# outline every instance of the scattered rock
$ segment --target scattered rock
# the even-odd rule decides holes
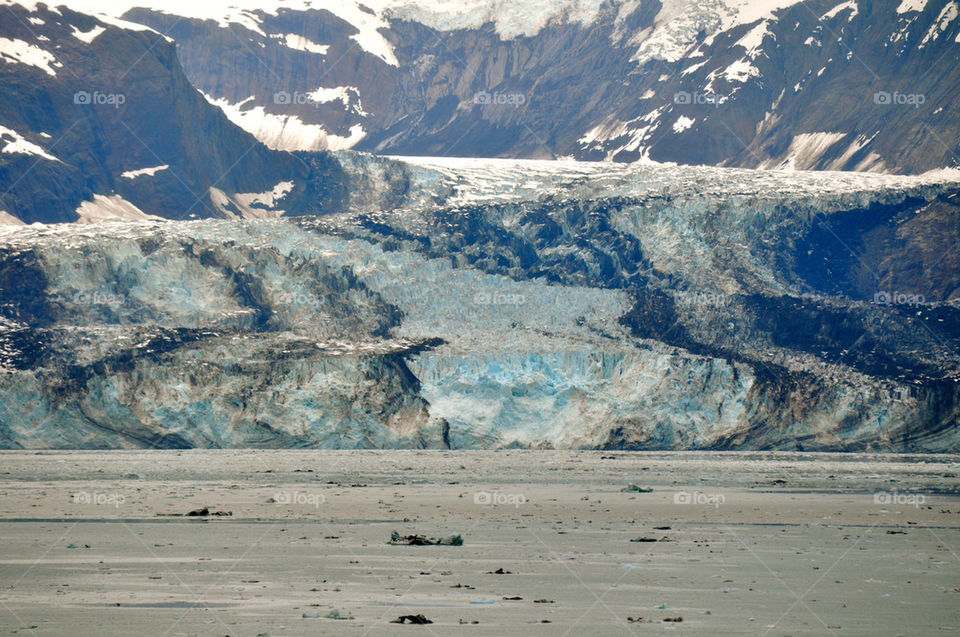
[[[513,574],[511,571],[505,570],[501,567],[494,571],[487,572],[486,574],[495,574],[500,575],[509,574]]]
[[[401,536],[395,530],[391,536],[389,544],[396,545],[425,546],[437,545],[452,546],[463,546],[463,541],[462,536],[458,534],[442,538],[431,538],[421,535],[413,535]]]
[[[641,617],[627,617],[627,621],[631,623],[652,623],[653,620],[647,618]]]
[[[648,487],[641,487],[635,484],[631,484],[621,489],[621,492],[647,493],[653,492],[653,489]]]
[[[391,621],[390,623],[403,624],[408,622],[411,624],[421,625],[432,624],[433,622],[425,617],[422,613],[415,615],[407,615],[401,616],[396,619]]]
[[[201,509],[192,510],[185,515],[188,517],[230,517],[233,515],[232,511],[211,511],[208,506]]]

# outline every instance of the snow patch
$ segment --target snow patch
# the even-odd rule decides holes
[[[275,208],[277,203],[284,198],[294,189],[294,182],[290,181],[279,182],[271,191],[263,193],[237,194],[236,198],[251,206],[262,206],[270,208]]]
[[[162,220],[162,218],[147,214],[118,195],[109,196],[95,195],[92,201],[84,201],[75,212],[80,217],[77,223],[84,224],[90,224],[108,221],[129,221]]]
[[[750,77],[760,77],[760,71],[748,61],[744,59],[740,59],[730,65],[720,73],[729,83],[742,83],[747,82]]]
[[[528,37],[534,36],[551,23],[563,18],[567,23],[591,24],[605,0],[524,0],[520,2],[507,2],[500,0],[381,0],[375,3],[385,8],[384,15],[396,19],[419,22],[438,30],[476,29],[490,22],[502,39],[508,40],[523,36]]]
[[[127,171],[121,174],[121,178],[131,179],[131,180],[141,176],[148,176],[153,177],[157,172],[169,169],[169,165],[162,165],[154,167],[139,169],[140,170]]]
[[[954,20],[960,15],[960,9],[955,1],[952,0],[946,4],[929,30],[921,42],[920,48],[930,42],[936,41],[942,33],[946,31],[950,24]]]
[[[718,34],[728,31],[737,26],[775,19],[773,12],[796,4],[801,0],[663,0],[661,9],[655,19],[655,25],[652,31],[645,31],[634,35],[629,42],[639,47],[632,59],[640,64],[656,59],[672,62],[679,61],[697,47],[701,35],[707,35],[703,43],[710,45]]]
[[[231,197],[221,190],[214,187],[210,187],[210,196],[213,203],[227,218],[236,219],[269,219],[282,217],[286,211],[276,208],[278,202],[293,190],[294,182],[286,181],[278,184],[270,191],[262,193],[237,193]]]
[[[767,35],[772,35],[768,28],[770,21],[764,20],[759,23],[749,31],[739,40],[733,46],[740,46],[746,49],[748,57],[752,59],[756,57],[762,52],[761,47],[763,41]]]
[[[863,135],[859,135],[838,158],[829,164],[826,169],[839,171],[844,169],[846,165],[852,158],[856,154],[872,142],[879,133],[878,132],[869,137]]]
[[[294,115],[280,115],[268,113],[260,106],[245,109],[245,104],[255,98],[251,97],[237,104],[232,104],[224,98],[216,99],[204,95],[209,102],[222,110],[232,122],[251,134],[271,149],[287,151],[343,150],[351,148],[367,136],[361,125],[357,124],[349,129],[350,135],[346,137],[330,134],[321,125],[307,124]]]
[[[5,144],[0,152],[4,153],[33,155],[41,157],[47,160],[62,163],[59,159],[45,151],[43,148],[27,140],[17,132],[5,127],[0,126],[0,142],[5,141],[5,138],[13,138]]]
[[[295,50],[323,55],[327,55],[330,46],[317,44],[302,36],[291,34],[287,34],[283,37],[285,46]]]
[[[14,62],[29,65],[40,69],[52,77],[56,77],[56,71],[52,67],[60,65],[54,56],[50,53],[36,46],[22,40],[0,37],[0,56],[6,63]]]
[[[700,62],[684,69],[681,73],[681,78],[689,74],[694,72],[705,65],[707,62]]]
[[[903,0],[896,10],[898,14],[901,14],[909,12],[923,12],[929,0]]]
[[[848,135],[844,133],[817,132],[799,134],[794,137],[784,159],[780,160],[774,159],[767,162],[762,168],[784,170],[810,170],[815,168],[818,161],[832,146]]]
[[[690,128],[694,124],[696,120],[681,115],[673,125],[673,131],[678,134]]]
[[[363,117],[369,116],[363,109],[358,88],[354,87],[341,86],[333,88],[320,88],[308,94],[307,97],[313,101],[319,103],[329,103],[338,100],[342,102],[345,109],[351,108],[351,91],[356,98],[357,103],[353,108],[354,112]]]
[[[81,31],[74,25],[72,35],[79,40],[87,44],[91,43],[106,30],[105,27],[100,26],[96,26],[87,32]]]
[[[23,226],[27,225],[24,222],[5,211],[0,210],[0,226]]]
[[[821,16],[820,21],[824,21],[833,19],[840,13],[847,10],[852,11],[848,17],[848,21],[850,21],[859,14],[859,9],[855,0],[848,0],[840,4],[835,7]]]

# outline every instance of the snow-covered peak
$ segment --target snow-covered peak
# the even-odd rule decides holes
[[[440,30],[474,29],[491,22],[500,36],[506,40],[522,36],[534,36],[554,20],[562,18],[567,21],[588,24],[594,20],[606,0],[525,0],[521,2],[505,0],[378,0],[385,14],[393,18],[419,22]]]
[[[199,2],[192,0],[65,0],[66,4],[78,10],[118,18],[131,9],[142,8],[187,18],[214,21],[224,27],[237,24],[261,35],[266,35],[262,29],[262,14],[277,15],[283,10],[303,11],[308,10],[326,10],[355,27],[359,32],[351,37],[364,50],[395,66],[398,64],[391,45],[379,31],[389,25],[379,11],[367,8],[371,3],[376,7],[385,4],[384,0],[365,4],[354,0],[267,0],[206,0]]]
[[[716,35],[740,25],[751,24],[763,20],[773,20],[775,11],[797,4],[801,0],[663,0],[662,7],[655,20],[655,27],[634,35],[630,42],[640,45],[634,60],[641,62],[657,59],[673,62],[680,60],[697,45],[699,39],[703,38],[709,43]]]
[[[143,25],[119,19],[119,15],[136,5],[118,0],[65,0],[61,2],[49,0],[59,6],[67,6],[75,11],[88,14],[102,23],[133,31],[148,31],[156,33],[153,29]],[[0,0],[0,7],[22,7],[33,13],[39,12],[41,5],[48,11],[58,15],[62,15],[56,6],[50,6],[42,0]],[[88,44],[98,37],[103,31],[103,27],[95,27],[92,31],[84,32],[74,28],[74,36]],[[36,26],[41,26],[45,23],[43,19],[38,17],[30,17],[29,22]],[[165,36],[168,41],[173,41]]]
[[[352,37],[362,49],[395,67],[398,63],[392,46],[381,31],[389,27],[389,20],[415,21],[439,30],[475,29],[490,23],[504,40],[535,35],[550,24],[557,22],[588,24],[595,20],[609,0],[248,0],[64,0],[67,5],[81,11],[118,18],[136,7],[194,19],[212,20],[223,26],[236,24],[265,36],[261,22],[264,15],[277,15],[282,11],[327,10],[358,30]],[[797,4],[800,0],[662,0],[662,6],[655,20],[655,26],[637,33],[624,33],[618,28],[615,38],[638,48],[637,60],[642,62],[652,59],[678,61],[701,41],[738,26],[772,19],[774,11]],[[614,0],[618,24],[642,4],[637,0]],[[903,0],[912,9],[925,0]],[[292,42],[291,47],[308,49],[303,42]],[[37,4],[31,0],[16,0],[19,5]],[[1,4],[15,1],[0,0]]]

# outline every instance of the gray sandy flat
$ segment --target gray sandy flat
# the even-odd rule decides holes
[[[145,452],[0,452],[0,635],[414,635],[429,636],[464,635],[959,635],[960,627],[960,457],[797,454],[504,451],[499,452],[153,451]],[[406,546],[388,544],[393,531],[437,538],[460,534],[463,546]],[[423,614],[432,625],[390,624],[399,616]],[[204,508],[230,516],[184,517],[187,512]],[[632,484],[652,492],[623,490]]]

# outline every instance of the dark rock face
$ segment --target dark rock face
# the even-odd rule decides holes
[[[701,12],[705,31],[697,38],[682,36],[674,51],[661,54],[637,52],[667,27],[656,23],[660,3],[606,4],[589,24],[556,19],[534,35],[503,39],[492,25],[441,32],[416,21],[385,18],[384,38],[392,45],[396,66],[355,45],[356,28],[325,10],[257,14],[262,35],[237,24],[226,26],[138,9],[125,16],[165,32],[177,41],[179,55],[192,82],[206,93],[248,111],[258,106],[279,119],[291,116],[345,139],[356,125],[366,133],[354,149],[405,155],[432,155],[635,160],[641,158],[690,164],[914,173],[957,164],[960,90],[958,67],[960,20],[945,20],[948,0],[930,0],[922,11],[898,12],[898,3],[859,1],[854,8],[837,0],[807,0],[774,12],[772,17],[722,29],[707,5],[690,4],[689,13]],[[287,33],[330,47],[325,53],[296,50],[284,44]],[[343,98],[319,103],[306,97],[318,88],[347,87]],[[325,148],[325,142],[307,134],[299,138],[303,148]],[[294,97],[280,104],[273,98],[280,92]],[[298,137],[292,132],[282,143],[296,145]]]
[[[0,65],[4,96],[0,109],[0,125],[13,132],[5,135],[7,143],[17,134],[47,154],[6,152],[0,155],[0,209],[26,222],[75,222],[79,205],[96,197],[121,197],[147,214],[172,219],[226,217],[228,213],[211,198],[211,187],[228,194],[269,192],[281,181],[293,184],[282,201],[273,207],[289,213],[330,211],[337,208],[338,166],[321,156],[307,160],[268,149],[251,136],[233,125],[194,88],[181,70],[174,44],[157,33],[137,27],[123,29],[62,7],[56,13],[41,6],[34,12],[18,6],[5,6],[0,14],[0,34],[9,39],[18,40],[55,58],[49,73],[36,66],[8,61]],[[73,34],[104,30],[89,43]],[[135,175],[138,170],[162,167],[153,174]]]

